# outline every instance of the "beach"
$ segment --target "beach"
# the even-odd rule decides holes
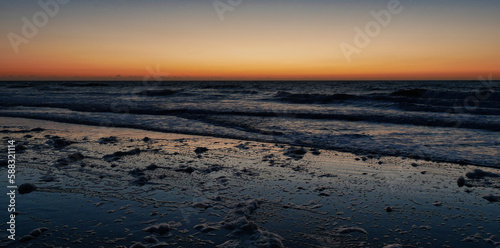
[[[15,140],[17,147],[16,157],[17,161],[16,181],[18,185],[28,183],[37,186],[33,192],[17,195],[16,241],[2,240],[1,245],[7,247],[304,247],[493,247],[499,246],[498,227],[500,220],[498,215],[499,169],[404,158],[399,156],[362,155],[275,142],[262,142],[111,127],[103,127],[18,118],[1,117],[3,140]],[[2,165],[2,183],[7,177],[7,169]],[[6,230],[5,220],[1,228]]]
[[[396,248],[500,248],[500,31],[500,1],[402,1],[398,0],[258,1],[228,0],[196,1],[153,0],[125,1],[18,0],[0,2],[0,33],[4,37],[0,52],[0,151],[0,205],[0,248]]]

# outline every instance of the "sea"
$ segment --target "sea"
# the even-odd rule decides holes
[[[334,150],[374,156],[397,156],[439,162],[447,162],[500,168],[500,81],[480,79],[469,81],[237,81],[117,82],[82,82],[67,81],[47,82],[0,82],[0,116],[28,118],[106,127],[124,127],[165,132],[229,138],[252,141],[261,141]]]

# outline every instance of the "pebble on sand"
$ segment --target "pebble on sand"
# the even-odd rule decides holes
[[[103,137],[99,139],[98,143],[101,144],[105,144],[114,143],[118,142],[118,138],[114,136],[109,136],[111,137]]]
[[[117,160],[125,156],[136,155],[141,153],[141,150],[138,148],[132,150],[124,152],[123,151],[119,151],[112,154],[110,154],[103,156],[104,159],[109,162]]]
[[[82,153],[78,152],[68,155],[68,159],[71,161],[80,161],[84,159],[85,157]]]
[[[63,139],[57,136],[54,136],[49,142],[57,149],[63,148],[72,144],[73,144],[73,142]]]
[[[284,153],[284,155],[292,158],[296,160],[298,160],[302,159],[307,152],[308,151],[303,148],[299,148],[291,147]]]
[[[18,240],[21,242],[26,242],[31,240],[35,238],[34,237],[30,235],[26,235],[22,237]]]
[[[317,156],[322,154],[321,153],[318,149],[313,149],[315,148],[311,149],[310,150],[312,154]]]
[[[481,198],[488,200],[490,202],[499,202],[500,200],[500,196],[495,196],[497,195],[488,194],[490,195],[486,195]]]
[[[465,184],[465,178],[462,176],[457,179],[457,184],[459,187],[463,187]]]
[[[151,163],[150,165],[146,167],[146,170],[155,170],[159,168],[159,166],[155,165],[157,164]]]
[[[201,154],[207,152],[208,150],[208,148],[204,147],[197,147],[194,152],[197,154]]]
[[[174,170],[178,172],[183,172],[188,173],[190,174],[194,172],[196,170],[192,167],[189,167],[185,168],[181,168]]]
[[[33,184],[29,183],[25,183],[21,185],[20,185],[18,189],[19,193],[22,194],[27,194],[32,192],[36,190],[38,188]]]

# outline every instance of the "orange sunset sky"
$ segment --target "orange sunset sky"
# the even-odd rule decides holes
[[[36,0],[0,1],[1,43],[0,80],[141,80],[150,73],[147,68],[161,68],[154,73],[166,80],[251,80],[282,79],[286,80],[387,79],[472,79],[492,74],[498,80],[500,73],[500,0],[463,1],[459,0],[424,1],[400,1],[401,13],[391,15],[388,25],[371,37],[370,42],[347,59],[341,48],[341,43],[355,46],[356,26],[364,30],[367,24],[376,20],[369,11],[389,13],[388,0],[357,1],[295,0],[244,0],[238,5],[232,6],[225,0],[219,1],[219,13],[213,1],[126,1],[71,1],[41,0],[58,5],[50,5],[52,13],[48,13]],[[26,19],[34,26],[33,18],[40,24],[32,38],[22,34]]]

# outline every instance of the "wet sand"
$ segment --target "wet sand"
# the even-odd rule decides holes
[[[365,154],[361,155],[289,145],[145,131],[132,129],[95,127],[16,118],[1,118],[3,141],[14,139],[17,143],[17,185],[31,183],[37,186],[35,191],[17,196],[16,241],[7,241],[5,220],[0,227],[4,233],[0,246],[13,247],[291,247],[500,247],[500,217],[498,197],[500,193],[500,170],[496,169]],[[7,171],[2,157],[1,178],[2,185],[7,184]],[[7,197],[1,200],[7,205]]]

